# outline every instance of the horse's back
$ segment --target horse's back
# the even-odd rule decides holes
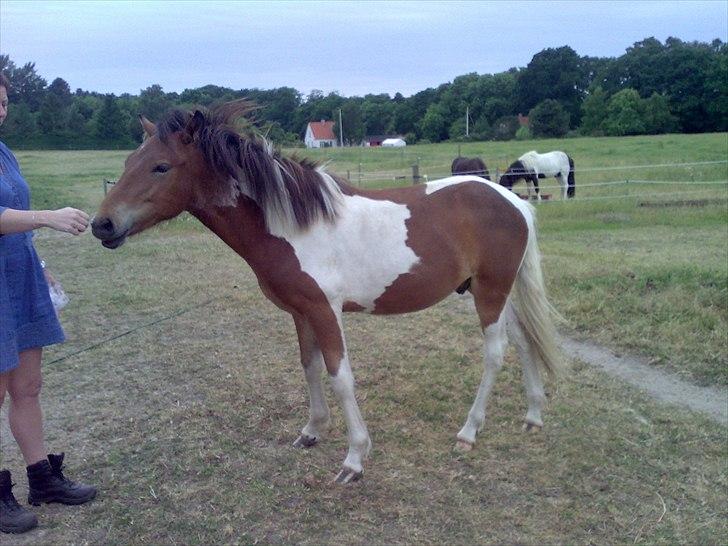
[[[570,159],[568,155],[561,151],[553,151],[541,154],[535,151],[529,151],[519,157],[519,160],[529,169],[539,174],[547,176],[552,176],[562,174],[566,174],[570,168]]]
[[[454,175],[469,175],[482,176],[487,179],[491,179],[486,164],[481,158],[477,157],[471,158],[459,156],[452,161],[451,168],[451,173]]]

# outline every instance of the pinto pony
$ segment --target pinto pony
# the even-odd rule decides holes
[[[472,158],[459,156],[452,161],[451,168],[451,173],[454,175],[473,175],[482,177],[486,179],[490,180],[490,175],[486,165],[483,160],[478,157]]]
[[[511,190],[514,184],[523,178],[526,182],[530,199],[532,186],[539,201],[540,199],[538,179],[554,176],[560,185],[562,192],[562,199],[574,197],[575,193],[574,163],[572,158],[563,152],[559,151],[554,151],[544,154],[540,154],[535,151],[531,151],[524,154],[516,161],[512,163],[504,174],[500,177],[499,184]]]
[[[237,101],[210,111],[174,112],[156,125],[141,117],[146,139],[127,159],[122,176],[103,201],[92,223],[93,234],[109,249],[119,248],[127,238],[187,210],[216,234],[251,266],[265,295],[278,307],[291,314],[297,331],[301,360],[310,395],[310,418],[293,445],[310,448],[321,439],[330,420],[322,382],[324,368],[343,411],[348,431],[348,452],[335,481],[343,484],[359,478],[372,444],[355,397],[354,382],[342,326],[342,312],[389,314],[411,312],[429,307],[457,290],[471,292],[484,337],[484,373],[475,401],[457,438],[460,448],[470,449],[484,423],[486,402],[510,336],[522,359],[528,404],[524,427],[541,427],[544,396],[541,372],[553,375],[562,365],[555,339],[552,310],[545,295],[532,206],[496,184],[474,176],[459,176],[403,188],[380,190],[356,189],[312,162],[283,157],[258,135],[239,133],[232,123],[250,110],[249,103]]]

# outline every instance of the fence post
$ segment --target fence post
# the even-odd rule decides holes
[[[420,164],[416,163],[412,165],[412,171],[413,185],[414,185],[418,184],[420,180],[419,169],[419,165]]]
[[[500,177],[499,167],[496,167],[495,172],[495,177],[493,181],[496,183],[499,183]]]
[[[361,186],[362,182],[362,165],[360,162],[358,165],[358,186]]]

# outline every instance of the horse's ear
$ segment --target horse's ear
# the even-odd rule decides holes
[[[141,114],[139,114],[139,119],[142,126],[147,137],[151,137],[155,135],[157,130],[155,125],[145,117]]]
[[[205,120],[204,114],[200,110],[196,110],[188,122],[182,136],[182,139],[185,144],[189,144],[190,142],[194,141],[196,133],[203,127]]]

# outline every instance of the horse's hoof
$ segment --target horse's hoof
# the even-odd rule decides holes
[[[309,448],[315,446],[318,442],[318,438],[302,434],[293,442],[293,447],[300,448]]]
[[[334,480],[334,483],[339,484],[346,484],[355,482],[359,480],[363,477],[363,471],[358,472],[351,469],[347,467],[343,467],[339,473]]]
[[[543,425],[534,424],[536,423],[525,422],[522,427],[522,431],[525,432],[529,432],[536,433],[541,432],[542,426]]]
[[[461,452],[468,452],[472,450],[474,446],[475,445],[471,443],[461,439],[458,439],[455,446],[455,450]]]

